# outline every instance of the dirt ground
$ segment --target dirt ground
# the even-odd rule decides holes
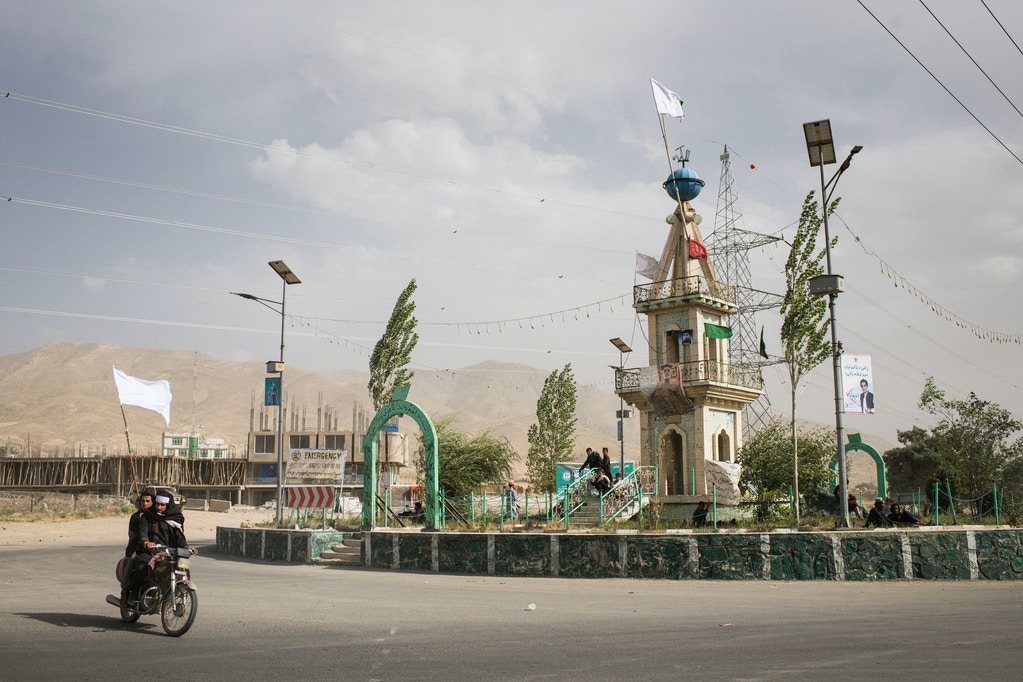
[[[85,519],[32,521],[0,520],[0,546],[23,545],[67,544],[77,546],[99,546],[127,542],[127,526],[129,517],[126,515]],[[244,507],[235,507],[226,512],[185,510],[185,533],[191,545],[207,544],[215,540],[217,526],[240,527],[245,523],[254,525],[272,520],[275,512],[271,509]]]

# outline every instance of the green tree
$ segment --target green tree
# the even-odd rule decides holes
[[[1000,480],[1003,468],[1023,451],[1023,443],[1016,434],[1023,428],[1023,423],[1013,417],[1011,413],[992,402],[981,400],[971,391],[967,400],[955,400],[947,398],[944,392],[938,388],[932,376],[927,378],[919,403],[921,408],[940,419],[931,433],[939,439],[947,459],[954,468],[956,477],[970,500],[973,513],[978,516],[990,507],[991,501],[985,494],[991,490],[992,484]]]
[[[502,483],[510,478],[513,461],[519,458],[507,438],[494,435],[489,429],[473,437],[454,429],[454,418],[447,418],[435,424],[438,441],[438,484],[448,497],[465,497],[489,484]],[[418,471],[425,472],[425,450],[421,445],[415,456],[415,463]]]
[[[788,499],[791,478],[789,466],[793,460],[793,453],[789,427],[778,419],[773,419],[746,440],[737,454],[737,462],[741,465],[740,484],[748,488],[753,497],[759,519],[770,519],[780,514],[775,502]],[[802,455],[800,461],[800,474],[804,483],[804,489],[818,497],[827,492],[831,474],[828,464],[834,449],[833,433],[822,427],[797,433],[797,445]]]
[[[1014,500],[1023,500],[1023,458],[1016,458],[1007,464],[1003,469],[1000,488],[1005,491],[1011,493]]]
[[[411,298],[417,287],[415,278],[413,278],[396,301],[384,333],[373,349],[369,362],[370,378],[367,386],[376,412],[389,401],[395,387],[409,384],[413,376],[414,372],[408,368],[412,353],[418,341],[417,326],[418,322],[415,316],[415,303]]]
[[[527,457],[527,472],[534,489],[541,492],[553,492],[555,488],[555,464],[560,461],[567,461],[571,459],[575,443],[577,388],[570,364],[566,364],[561,371],[555,370],[546,379],[536,406],[537,422],[530,426],[527,435],[529,446]]]
[[[919,426],[906,431],[897,431],[897,438],[903,447],[894,448],[884,453],[883,458],[885,462],[888,488],[891,492],[911,493],[918,490],[925,491],[929,496],[933,494],[933,481],[947,479],[951,473],[949,465],[944,454],[945,449],[940,439]]]
[[[815,193],[811,190],[805,198],[799,223],[785,267],[786,289],[780,311],[783,318],[781,333],[782,346],[789,376],[791,408],[790,439],[792,462],[791,477],[796,503],[796,518],[800,517],[799,496],[799,452],[796,422],[796,397],[799,384],[806,375],[833,354],[828,335],[830,320],[827,314],[827,298],[810,294],[809,280],[825,273],[823,262],[826,255],[826,245],[818,247],[818,238],[823,220],[814,197]],[[827,208],[829,216],[836,210],[840,199],[835,199]],[[838,242],[836,238],[832,240],[832,247]]]

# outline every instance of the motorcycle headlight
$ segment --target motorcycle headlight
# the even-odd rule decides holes
[[[184,558],[179,558],[177,564],[179,569],[184,570],[188,570],[190,567],[190,559]]]

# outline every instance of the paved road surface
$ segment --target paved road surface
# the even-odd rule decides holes
[[[127,626],[103,599],[116,588],[112,568],[120,547],[20,547],[0,547],[0,680],[288,680],[679,680],[736,680],[851,679],[864,680],[1019,679],[1023,668],[1023,583],[875,583],[691,582],[475,577],[268,564],[219,557],[210,546],[192,564],[201,602],[195,627],[181,639],[166,638],[155,616]]]

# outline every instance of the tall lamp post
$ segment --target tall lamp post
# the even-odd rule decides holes
[[[841,519],[841,527],[850,528],[844,429],[843,420],[844,406],[842,397],[841,368],[842,349],[837,337],[836,310],[837,295],[844,289],[842,276],[833,273],[832,266],[828,217],[828,205],[840,177],[850,165],[853,156],[862,150],[862,145],[854,146],[835,174],[826,183],[824,177],[824,166],[836,163],[835,149],[829,119],[803,124],[810,166],[820,168],[823,224],[825,236],[827,273],[810,279],[810,292],[814,295],[828,295],[829,306],[833,371],[839,486],[839,504]]]
[[[279,361],[271,361],[267,363],[267,372],[278,374],[278,431],[276,441],[277,458],[276,483],[276,502],[275,521],[279,523],[283,520],[283,481],[284,454],[283,437],[284,432],[283,419],[284,397],[283,388],[286,295],[288,285],[302,283],[297,275],[281,259],[267,263],[282,278],[282,297],[280,302],[256,296],[252,294],[236,292],[231,293],[246,299],[255,301],[279,313],[281,318],[280,357]],[[272,306],[279,306],[279,309]]]
[[[625,478],[624,455],[624,418],[630,416],[630,412],[624,409],[624,399],[619,392],[620,400],[620,407],[617,413],[617,418],[618,438],[620,445],[620,467],[619,472],[623,479]],[[632,352],[632,349],[620,338],[616,337],[609,340],[620,352],[620,361],[618,366],[611,368],[616,370],[616,374],[620,374],[624,368],[624,354]]]

